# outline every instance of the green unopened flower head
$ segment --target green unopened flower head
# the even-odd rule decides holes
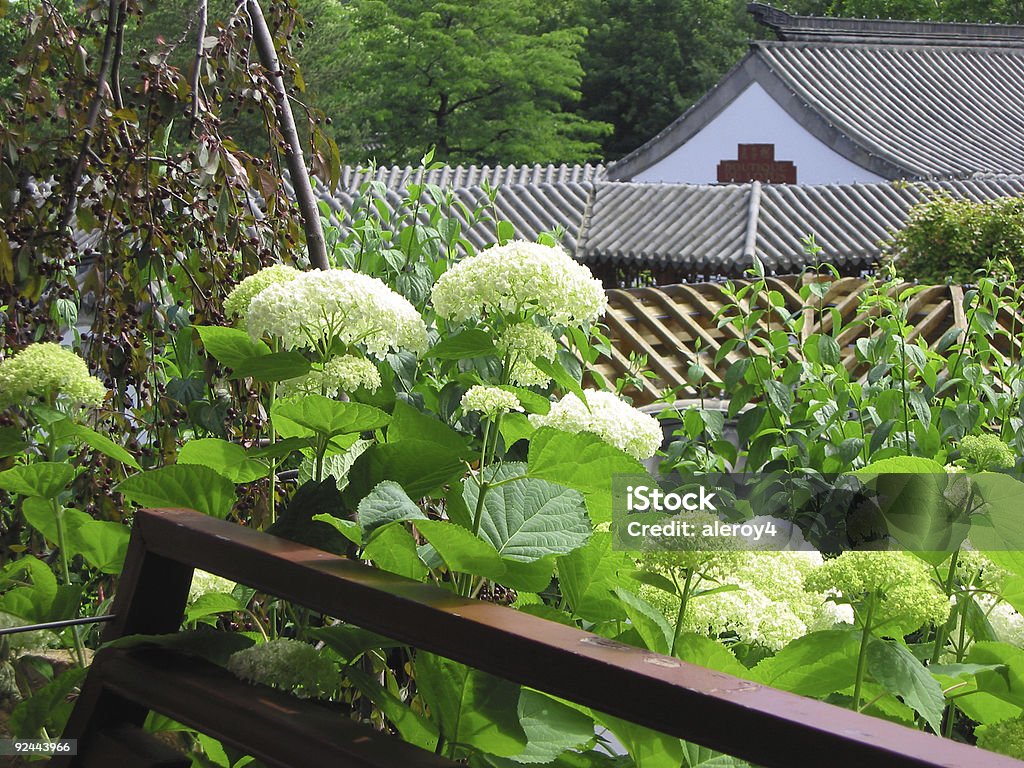
[[[508,327],[499,335],[496,344],[501,354],[508,359],[511,383],[522,387],[534,386],[545,386],[551,378],[532,363],[537,359],[554,360],[558,346],[551,334],[531,323],[518,323]]]
[[[572,433],[587,432],[593,433],[612,445],[642,461],[653,456],[660,447],[662,440],[662,430],[657,419],[633,407],[617,397],[614,393],[585,389],[586,405],[574,393],[569,393],[551,407],[547,415],[533,414],[529,420],[538,428],[546,426]]]
[[[382,383],[379,371],[372,362],[364,358],[352,355],[341,355],[328,360],[321,369],[314,369],[304,376],[282,382],[278,394],[282,396],[294,394],[322,394],[333,398],[341,392],[350,393],[363,386],[370,392],[376,391]]]
[[[849,551],[827,561],[806,579],[806,588],[820,592],[837,594],[850,603],[859,604],[870,598],[877,600],[872,624],[876,626],[885,623],[884,630],[900,630],[904,634],[914,631],[927,624],[940,624],[948,618],[950,607],[947,597],[932,580],[926,564],[918,558],[904,552],[892,551]]]
[[[285,264],[277,264],[261,269],[256,273],[245,278],[229,293],[224,303],[225,314],[229,317],[237,317],[243,320],[246,318],[251,301],[258,294],[270,285],[288,282],[301,274],[299,270]]]
[[[538,314],[557,324],[591,324],[607,310],[607,299],[601,283],[593,277],[588,268],[577,262],[563,248],[522,241],[514,241],[489,248],[456,264],[439,278],[432,291],[432,303],[440,316],[460,322],[494,313],[531,315]]]
[[[1015,718],[983,726],[976,729],[978,747],[1012,757],[1024,761],[1024,714]]]
[[[48,342],[31,345],[9,358],[0,362],[0,407],[35,399],[46,400],[52,397],[60,397],[73,404],[97,406],[102,403],[107,393],[107,389],[100,380],[90,374],[84,360],[70,350],[55,343]]]
[[[960,442],[961,459],[967,462],[972,469],[983,471],[1011,467],[1016,464],[1016,456],[1011,447],[1006,444],[995,435],[989,434],[965,436]]]
[[[328,659],[320,655],[314,647],[304,642],[282,638],[258,644],[232,654],[228,661],[228,669],[239,678],[251,682],[264,684],[290,692],[300,698],[326,698],[336,690],[338,675],[335,665]]]
[[[727,588],[691,597],[682,626],[687,630],[712,637],[778,650],[793,640],[813,631],[832,628],[836,623],[852,623],[852,613],[847,606],[839,606],[827,600],[827,596],[804,589],[805,578],[821,564],[821,555],[813,551],[759,552],[738,551],[729,559],[708,560],[704,570],[715,586]],[[678,598],[656,588],[646,588],[644,595],[651,603],[663,611],[670,622],[675,621],[679,605]]]
[[[965,546],[960,550],[957,560],[957,570],[961,585],[991,592],[1000,592],[1005,578],[1010,575],[1007,570],[997,565],[984,553]]]
[[[500,414],[512,411],[523,411],[518,398],[515,394],[496,387],[474,385],[464,394],[461,400],[461,405],[464,411],[474,411],[482,413],[486,418],[493,419]]]

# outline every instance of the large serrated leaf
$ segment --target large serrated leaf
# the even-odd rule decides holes
[[[520,696],[518,708],[519,721],[527,738],[526,749],[509,759],[519,764],[548,764],[567,750],[578,748],[590,741],[594,735],[594,721],[588,714],[575,708],[568,706],[545,694],[524,688]]]
[[[400,400],[395,403],[386,437],[388,444],[407,439],[429,440],[464,455],[468,449],[468,440],[446,424],[434,417],[421,412],[409,404]]]
[[[635,593],[631,592],[620,587],[616,587],[613,591],[620,601],[631,623],[640,635],[648,649],[663,654],[669,654],[673,642],[674,628],[660,611]]]
[[[574,613],[585,620],[595,622],[625,618],[625,612],[620,602],[613,597],[612,589],[618,585],[624,575],[634,570],[633,562],[625,553],[613,551],[611,532],[595,532],[585,545],[558,559],[557,566],[560,587]]]
[[[36,463],[18,466],[0,473],[0,488],[11,493],[27,496],[36,496],[49,499],[55,497],[62,492],[75,476],[75,470],[72,465],[56,462],[36,462]]]
[[[269,347],[262,341],[252,341],[247,332],[240,329],[216,326],[196,326],[195,330],[199,333],[202,342],[208,353],[226,367],[234,368],[243,365],[255,357],[271,354]]]
[[[332,437],[336,435],[356,433],[374,430],[386,426],[392,419],[387,413],[371,406],[359,403],[338,401],[318,395],[312,394],[278,399],[271,408],[271,420],[285,420],[317,434]],[[285,434],[285,430],[279,429],[280,433]],[[302,436],[289,434],[287,436]]]
[[[455,335],[442,339],[427,352],[426,357],[444,360],[459,360],[490,355],[495,357],[498,353],[490,334],[478,329],[469,329]]]
[[[177,461],[179,464],[200,465],[212,469],[234,483],[248,483],[266,476],[268,469],[266,465],[249,457],[245,449],[240,445],[216,438],[202,438],[188,441],[180,450]]]
[[[484,496],[479,530],[482,537],[489,541],[503,557],[530,563],[548,555],[564,555],[583,545],[592,533],[583,498],[578,492],[540,479],[524,477],[528,468],[523,463],[509,463],[485,470],[486,482],[499,484],[488,489]],[[468,509],[476,511],[480,490],[476,483],[466,482],[464,492],[464,498]]]
[[[419,690],[445,738],[449,743],[473,747],[493,755],[508,757],[521,753],[526,745],[526,736],[517,716],[520,690],[518,685],[438,656],[420,652],[416,660],[416,679]]]
[[[572,488],[583,494],[592,520],[596,523],[611,521],[612,509],[612,482],[615,475],[645,476],[649,473],[639,461],[590,433],[569,433],[547,427],[538,430],[531,438],[528,459],[529,475]]]
[[[236,500],[234,483],[205,466],[178,464],[136,474],[122,481],[116,489],[127,498],[141,506],[156,508],[190,508],[223,520],[229,515]]]
[[[899,697],[923,717],[935,733],[941,733],[942,714],[945,702],[941,687],[924,666],[906,647],[895,641],[872,638],[867,649],[867,664],[870,675],[889,692]]]
[[[368,542],[372,533],[378,528],[396,521],[407,520],[426,519],[426,516],[399,484],[393,481],[382,481],[369,494],[360,501],[357,512],[363,540]]]
[[[417,554],[417,545],[409,531],[403,525],[392,523],[377,529],[364,548],[362,557],[373,562],[383,570],[419,581],[426,577],[428,570]]]
[[[754,679],[766,685],[810,697],[823,697],[851,686],[855,680],[861,633],[850,630],[827,630],[812,633],[794,640],[773,656],[760,661],[752,670]]]

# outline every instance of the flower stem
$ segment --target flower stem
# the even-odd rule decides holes
[[[52,507],[55,514],[57,541],[64,583],[71,586],[70,572],[66,545],[66,534],[63,515],[63,507],[55,501],[51,501]],[[84,648],[78,626],[71,626],[76,654],[80,666],[86,667]],[[78,609],[77,604],[73,618],[78,618]]]
[[[952,626],[951,622],[956,621],[957,611],[954,608],[949,619],[936,629],[935,641],[930,663],[937,663],[945,645],[948,634],[948,629]],[[944,586],[944,591],[948,599],[952,595],[959,555],[959,550],[955,550],[950,561],[948,574]]]
[[[680,593],[680,603],[673,634],[669,655],[675,656],[678,638],[682,629],[694,574],[693,569],[687,569],[687,573],[683,588]],[[678,592],[679,588],[677,579],[674,572],[671,572],[672,580]]]
[[[869,643],[872,638],[871,627],[876,597],[873,591],[868,594],[867,607],[858,659],[853,698],[855,711],[861,711],[861,692],[866,671],[867,651]]]

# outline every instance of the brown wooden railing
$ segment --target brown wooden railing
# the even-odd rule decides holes
[[[613,641],[491,603],[469,599],[312,548],[186,510],[143,510],[137,514],[127,560],[105,641],[125,635],[175,632],[180,626],[193,568],[200,568],[408,644],[635,723],[769,767],[822,766],[861,768],[1011,768],[1020,762],[959,743]],[[79,755],[54,759],[53,766],[177,766],[138,730],[150,709],[194,727],[273,766],[448,766],[450,762],[354,722],[325,705],[297,700],[271,689],[239,682],[217,667],[168,652],[105,650],[98,653],[63,737],[78,739]]]

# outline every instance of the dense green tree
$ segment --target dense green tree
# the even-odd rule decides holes
[[[355,0],[345,8],[352,31],[341,44],[341,54],[352,68],[346,83],[346,102],[333,114],[340,139],[349,136],[348,159],[358,161],[368,145],[379,162],[416,162],[427,147],[436,146],[436,158],[451,162],[570,162],[591,159],[600,152],[596,140],[608,127],[568,111],[578,97],[583,71],[578,59],[585,34],[583,27],[552,27],[551,5],[533,0],[454,0],[442,3],[423,0]]]
[[[790,0],[776,5],[792,13],[804,15],[823,15],[856,18],[874,18],[907,20],[956,21],[987,23],[1024,24],[1024,2],[1020,0]]]
[[[615,159],[639,146],[678,117],[720,79],[723,73],[741,58],[755,26],[745,9],[745,3],[729,0],[585,0],[580,10],[582,22],[590,29],[581,61],[586,72],[579,113],[589,119],[613,123],[614,133],[603,143],[606,159]]]

